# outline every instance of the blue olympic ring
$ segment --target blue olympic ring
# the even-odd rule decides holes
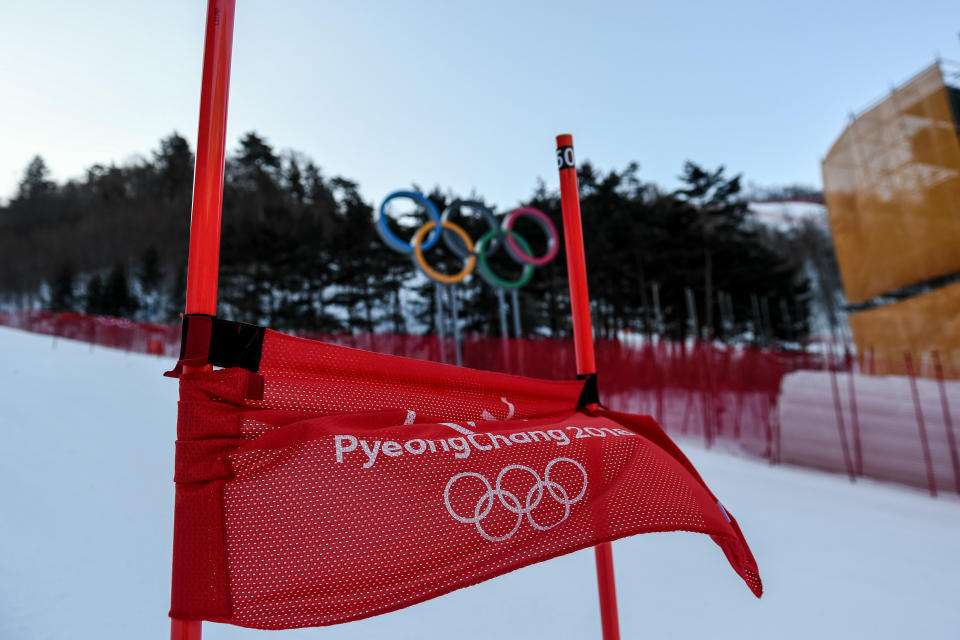
[[[400,190],[389,194],[380,207],[377,219],[377,230],[382,240],[393,250],[401,253],[412,254],[414,250],[413,246],[399,238],[389,227],[387,223],[386,206],[391,199],[404,198],[413,200],[425,209],[430,219],[436,225],[420,247],[425,250],[432,248],[437,242],[441,235],[441,217],[435,205],[423,195],[417,192]]]

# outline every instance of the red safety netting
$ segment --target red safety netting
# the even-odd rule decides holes
[[[117,317],[90,315],[72,312],[37,311],[17,310],[13,311],[0,311],[0,326],[6,326],[36,333],[55,336],[128,351],[158,355],[175,356],[179,351],[180,325],[142,322]]]
[[[172,616],[272,629],[334,624],[401,608],[510,571],[604,541],[645,532],[683,530],[710,534],[755,595],[763,591],[755,562],[734,519],[707,488],[690,463],[650,417],[579,408],[584,382],[539,380],[383,355],[303,339],[265,330],[257,373],[237,367],[181,374],[175,482],[177,486]]]

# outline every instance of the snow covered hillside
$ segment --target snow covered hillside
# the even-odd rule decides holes
[[[173,496],[173,445],[176,415],[176,382],[160,376],[173,362],[0,328],[0,425],[4,454],[0,459],[0,638],[6,640],[167,638]],[[921,491],[863,481],[851,486],[842,476],[782,467],[698,449],[691,443],[681,443],[713,490],[737,517],[759,563],[767,594],[757,601],[729,569],[721,552],[704,536],[689,534],[647,534],[614,543],[623,638],[700,639],[923,638],[927,640],[960,638],[960,609],[956,597],[960,563],[960,501],[949,496],[933,501]],[[592,551],[562,557],[389,615],[321,630],[261,632],[206,623],[205,638],[445,638],[600,638]]]
[[[783,200],[781,201],[755,201],[748,204],[749,209],[760,223],[782,231],[796,227],[808,221],[827,229],[828,225],[828,217],[826,205],[814,202]]]

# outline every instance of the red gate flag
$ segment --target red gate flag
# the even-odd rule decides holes
[[[533,563],[621,537],[646,532],[684,530],[709,534],[757,597],[763,592],[755,561],[732,515],[718,502],[688,460],[651,418],[585,407],[595,401],[592,385],[583,381],[546,381],[378,354],[297,338],[259,327],[190,314],[185,321],[181,365],[215,364],[223,369],[174,371],[180,377],[172,606],[171,617],[184,620],[207,620],[267,629],[328,625],[367,617],[414,604]]]

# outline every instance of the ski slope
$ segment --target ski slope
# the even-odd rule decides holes
[[[160,375],[170,361],[0,328],[0,429],[4,449],[0,461],[0,640],[167,638],[173,495],[172,479],[177,383]],[[647,534],[614,543],[623,638],[736,639],[891,638],[953,639],[960,637],[960,500],[948,496],[934,501],[919,490],[864,481],[852,486],[844,477],[732,457],[681,443],[718,497],[736,514],[759,563],[767,594],[757,601],[730,569],[720,550],[705,536],[690,534]],[[206,639],[275,637],[339,639],[600,638],[592,551],[567,555],[395,613],[335,627],[269,633],[205,623]]]

